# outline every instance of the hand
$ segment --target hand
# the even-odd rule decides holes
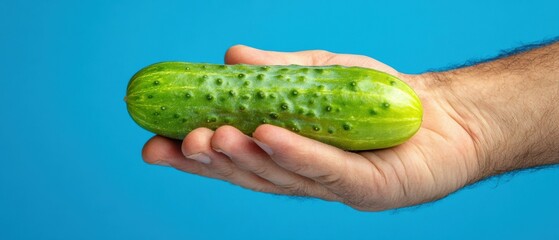
[[[264,51],[244,46],[235,46],[228,50],[225,58],[226,64],[258,64],[281,65],[293,64],[304,65],[334,65],[357,66],[375,69],[393,74],[409,84],[419,96],[424,108],[424,118],[420,130],[408,141],[401,145],[388,149],[358,152],[348,152],[298,135],[282,128],[270,125],[260,125],[250,138],[231,126],[223,126],[214,131],[204,128],[196,129],[186,136],[182,143],[156,135],[146,143],[143,152],[144,160],[149,163],[167,165],[189,173],[222,180],[256,191],[290,195],[315,197],[331,201],[339,201],[359,210],[381,210],[418,204],[441,198],[467,185],[490,175],[487,150],[483,145],[489,137],[480,135],[486,131],[477,126],[484,126],[484,118],[471,121],[474,111],[468,110],[443,87],[444,80],[435,74],[409,75],[400,73],[388,66],[368,57],[355,55],[337,54],[324,51],[308,51],[289,53]]]

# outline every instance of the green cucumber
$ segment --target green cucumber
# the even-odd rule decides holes
[[[249,135],[261,124],[270,124],[282,127],[307,137],[347,150],[363,150],[385,148],[401,144],[415,134],[421,126],[423,111],[419,98],[409,86],[394,76],[371,69],[357,67],[327,66],[316,67],[292,65],[287,66],[227,65],[179,62],[162,62],[144,68],[134,75],[129,82],[125,99],[128,111],[134,121],[142,127],[156,134],[176,139],[182,139],[192,130],[199,127],[214,129],[224,125],[230,125]]]

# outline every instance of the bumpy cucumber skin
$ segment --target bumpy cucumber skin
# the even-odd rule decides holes
[[[307,137],[347,150],[365,150],[391,147],[402,143],[415,134],[421,125],[423,110],[419,98],[409,86],[394,76],[371,69],[355,67],[331,66],[314,67],[293,65],[283,66],[232,65],[178,62],[161,62],[144,68],[134,75],[129,82],[125,99],[129,113],[135,122],[144,128],[154,133],[171,138],[182,139],[192,130],[199,127],[215,129],[223,125],[232,125],[249,136],[260,124],[270,124],[286,128]]]

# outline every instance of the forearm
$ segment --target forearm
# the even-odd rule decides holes
[[[438,80],[439,84],[433,88],[436,93],[444,96],[449,114],[459,122],[470,134],[475,144],[479,161],[482,168],[484,177],[512,170],[544,165],[559,163],[559,42],[554,44],[493,61],[440,73],[432,73]]]

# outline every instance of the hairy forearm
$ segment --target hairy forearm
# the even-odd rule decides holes
[[[429,73],[439,82],[433,88],[437,94],[443,95],[449,114],[461,124],[472,137],[475,144],[478,157],[483,170],[483,177],[518,169],[559,163],[559,41],[552,44],[521,53],[471,66],[438,73]]]

